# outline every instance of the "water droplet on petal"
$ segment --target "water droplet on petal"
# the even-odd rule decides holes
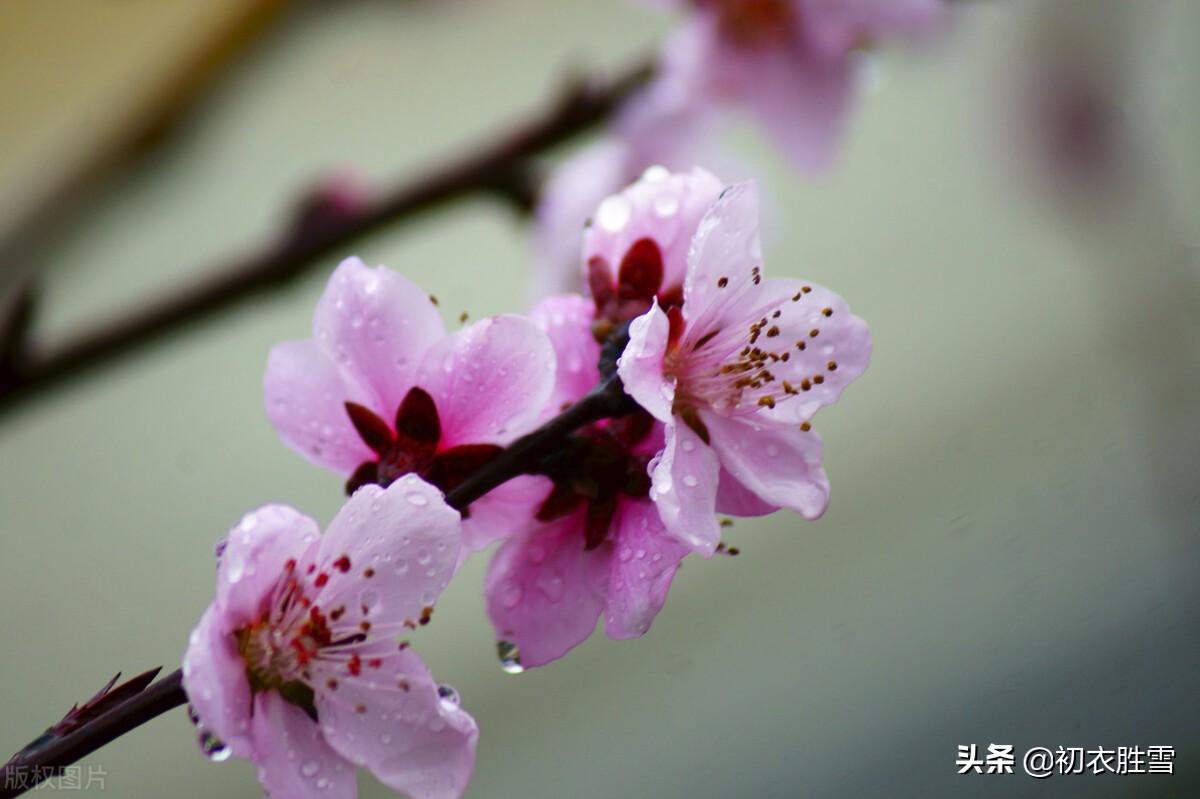
[[[682,442],[682,449],[686,452],[693,452],[695,449],[695,444],[691,439],[687,439]]]
[[[413,491],[407,495],[407,499],[410,504],[420,507],[428,504],[428,498],[422,493]]]
[[[649,183],[662,183],[669,179],[670,175],[669,171],[663,165],[652,165],[645,170],[642,175],[642,179]]]
[[[230,749],[212,733],[202,730],[199,735],[198,741],[202,754],[211,761],[216,762],[222,762],[229,759],[232,753]]]
[[[679,203],[677,198],[671,195],[664,194],[656,198],[653,204],[654,210],[657,215],[662,218],[668,218],[676,214],[679,209]]]
[[[596,222],[601,228],[609,232],[618,232],[625,228],[632,216],[632,206],[629,200],[621,195],[614,195],[605,199],[597,209]]]
[[[699,482],[697,478],[693,475],[685,475],[682,479],[683,484],[688,487],[693,488],[697,486]]]
[[[509,674],[518,674],[524,671],[524,669],[520,662],[520,654],[519,649],[515,643],[508,641],[502,640],[497,642],[497,651],[500,664],[503,671]]]
[[[444,684],[438,686],[438,694],[443,708],[447,710],[453,710],[458,708],[460,704],[460,697],[457,691],[451,686]]]
[[[320,769],[320,765],[316,760],[311,760],[306,762],[302,765],[300,770],[302,775],[306,777],[311,777],[317,774]]]

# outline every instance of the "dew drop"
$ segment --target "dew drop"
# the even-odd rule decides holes
[[[314,777],[320,769],[320,765],[316,760],[311,760],[306,762],[302,765],[300,770],[302,775],[305,777]]]
[[[693,488],[697,486],[699,482],[697,478],[693,475],[685,475],[682,479],[683,484],[689,488]]]
[[[438,694],[442,707],[447,710],[453,710],[458,708],[460,704],[460,697],[457,691],[451,686],[444,684],[438,686]]]
[[[642,175],[642,179],[649,183],[662,183],[668,180],[670,176],[669,172],[663,165],[652,165],[645,170]]]
[[[406,498],[410,504],[420,507],[428,504],[428,498],[423,493],[417,492],[410,492]]]
[[[515,643],[508,641],[502,640],[497,642],[497,650],[499,662],[502,669],[505,673],[512,674],[517,674],[522,673],[524,669],[520,661],[520,654],[519,649]]]
[[[324,790],[328,788],[330,784],[330,780],[326,777],[322,777],[317,780],[315,784],[318,789]]]
[[[679,203],[677,198],[671,195],[661,195],[655,199],[653,205],[655,213],[662,218],[668,218],[673,216],[679,211]]]
[[[213,762],[222,762],[229,759],[232,753],[229,747],[228,747],[212,733],[202,730],[199,735],[198,740],[199,746],[202,753],[206,758]]]
[[[630,202],[626,197],[619,195],[614,195],[605,199],[597,209],[596,218],[597,224],[606,231],[615,233],[625,228],[632,216],[632,207]]]
[[[693,452],[695,449],[695,443],[689,439],[685,439],[682,443],[682,449],[686,452]]]

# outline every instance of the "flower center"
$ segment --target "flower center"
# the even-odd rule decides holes
[[[695,0],[699,6],[713,9],[717,16],[719,29],[723,37],[734,46],[748,50],[776,46],[785,43],[792,34],[796,22],[791,0]]]
[[[670,331],[663,373],[676,381],[674,412],[694,427],[702,427],[694,413],[697,408],[705,408],[728,414],[755,412],[761,408],[774,408],[778,403],[803,394],[826,380],[820,372],[795,380],[795,364],[784,366],[795,357],[802,357],[820,334],[820,327],[796,323],[789,315],[812,313],[801,301],[813,289],[804,285],[789,299],[776,308],[768,307],[748,323],[742,321],[685,333],[682,313],[676,308],[669,312]],[[832,308],[821,308],[815,312],[822,318],[833,315]],[[762,280],[756,267],[750,279],[755,286]],[[837,369],[836,361],[829,361],[825,368],[831,372]],[[717,288],[726,288],[728,280],[721,277]],[[781,378],[773,370],[785,372],[792,380]],[[701,428],[696,431],[703,439],[707,435]],[[797,329],[804,329],[797,338]]]

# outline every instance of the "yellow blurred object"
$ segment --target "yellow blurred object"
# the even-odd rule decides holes
[[[4,53],[0,79],[0,150],[6,154],[0,162],[0,244],[6,241],[30,219],[87,178],[94,177],[117,158],[163,131],[221,66],[226,63],[284,7],[288,0],[209,0],[193,2],[62,0],[9,0],[0,12],[0,53]]]

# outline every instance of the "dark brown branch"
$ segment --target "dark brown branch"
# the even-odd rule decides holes
[[[520,209],[528,209],[534,199],[531,159],[606,120],[626,97],[646,82],[653,69],[643,64],[608,81],[576,80],[548,110],[502,135],[493,143],[471,148],[465,156],[379,198],[352,207],[324,201],[318,196],[306,202],[295,223],[282,239],[261,252],[216,270],[192,285],[84,330],[53,348],[40,348],[34,343],[15,367],[0,372],[0,411],[131,352],[159,338],[249,298],[288,283],[320,263],[320,258],[343,250],[359,237],[466,196],[488,192],[504,197]]]
[[[18,796],[66,767],[153,718],[187,702],[181,671],[177,670],[150,687],[102,713],[75,730],[46,743],[41,743],[19,753],[0,770],[0,799]],[[538,465],[579,428],[604,419],[624,416],[637,407],[624,391],[619,378],[611,377],[585,397],[537,429],[518,439],[473,475],[445,496],[451,506],[461,510],[513,477],[537,471]]]

